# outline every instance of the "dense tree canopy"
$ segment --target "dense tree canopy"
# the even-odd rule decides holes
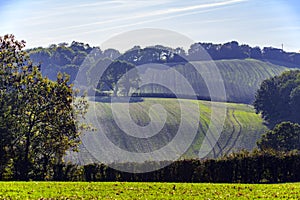
[[[50,178],[54,174],[53,166],[63,162],[63,157],[67,150],[75,150],[79,143],[80,125],[77,117],[83,116],[87,107],[85,99],[75,101],[74,92],[67,76],[59,74],[56,81],[52,81],[47,78],[43,77],[37,66],[33,66],[25,52],[21,50],[25,45],[24,41],[18,42],[13,35],[6,35],[0,38],[0,142],[0,177],[10,177],[23,180],[28,180],[32,177],[43,179]]]
[[[99,79],[98,85],[97,87],[98,91],[113,91],[113,96],[117,96],[119,92],[123,93],[123,95],[128,96],[131,88],[136,88],[138,85],[139,78],[138,73],[134,65],[125,61],[121,61],[118,60],[111,62],[102,75]]]
[[[272,127],[276,124],[285,121],[289,121],[293,122],[300,123],[300,106],[299,102],[300,98],[300,71],[297,70],[285,72],[279,76],[274,77],[263,81],[260,88],[257,92],[256,97],[254,104],[257,113],[261,113],[263,118],[269,123],[270,127]]]
[[[273,149],[279,151],[283,151],[300,150],[300,125],[295,123],[296,124],[289,122],[283,122],[281,123],[276,125],[273,130],[268,130],[257,143],[258,147],[263,150]]]

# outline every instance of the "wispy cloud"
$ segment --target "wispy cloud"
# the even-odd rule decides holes
[[[75,34],[77,35],[83,35],[93,33],[98,33],[107,31],[111,30],[120,29],[124,28],[131,27],[144,24],[155,22],[166,20],[174,18],[181,17],[188,15],[191,15],[203,13],[215,11],[220,9],[222,8],[214,8],[206,10],[205,10],[179,14],[166,16],[164,17],[156,18],[145,20],[141,20],[133,22],[120,25],[113,26],[105,28],[98,29],[94,29],[89,31],[85,31],[78,33]],[[217,20],[201,20],[201,22],[197,22],[202,24],[207,23],[213,23],[229,21],[235,21],[238,19],[221,19]],[[193,23],[195,22],[191,22],[189,23]],[[69,34],[68,37],[70,36]]]
[[[122,16],[117,16],[113,18],[94,22],[90,23],[83,23],[79,25],[63,26],[65,27],[48,30],[46,32],[52,32],[68,30],[73,30],[86,28],[92,28],[96,26],[103,25],[107,24],[112,26],[104,30],[131,26],[139,24],[147,23],[175,17],[184,15],[188,15],[205,11],[207,9],[219,8],[222,7],[239,3],[246,1],[247,0],[228,0],[226,1],[195,5],[179,7],[167,8],[154,11],[152,10],[146,12],[144,11],[139,13],[133,14],[129,14]],[[85,4],[85,6],[90,6],[93,4]],[[115,25],[118,23],[122,23],[122,25]],[[127,3],[126,6],[132,6]],[[136,20],[139,22],[132,22]],[[148,21],[147,18],[151,18]],[[89,31],[92,32],[93,30]]]
[[[56,2],[52,3],[47,0],[42,1],[38,0],[39,1],[29,2],[29,7],[34,9],[34,12],[26,13],[25,17],[20,18],[16,21],[21,24],[26,23],[27,26],[35,26],[54,23],[59,24],[65,22],[71,24],[73,19],[79,19],[76,24],[82,24],[78,25],[60,26],[64,28],[51,29],[54,31],[58,31],[68,29],[74,29],[82,27],[86,27],[95,25],[108,24],[115,22],[126,20],[128,19],[128,17],[120,14],[127,10],[144,10],[145,7],[162,6],[165,4],[170,3],[170,0],[150,1],[139,1],[117,0],[111,0],[96,2],[79,3],[75,1],[68,0],[60,2]],[[98,23],[89,23],[92,20],[98,20]],[[87,23],[82,23],[82,21],[86,21]]]
[[[181,12],[197,10],[198,9],[202,9],[216,7],[224,6],[232,4],[239,3],[244,1],[246,0],[229,0],[227,1],[219,2],[206,4],[198,5],[189,6],[178,8],[172,8],[160,11],[156,12],[158,13],[153,13],[153,15],[169,14]]]

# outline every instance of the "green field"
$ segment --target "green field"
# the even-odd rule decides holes
[[[300,199],[300,183],[278,184],[217,184],[195,183],[140,183],[118,182],[63,182],[0,182],[0,199],[73,199],[238,199]]]
[[[223,130],[215,146],[208,156],[214,158],[227,154],[233,151],[244,149],[252,150],[256,146],[256,142],[267,128],[264,124],[260,116],[256,114],[252,106],[244,104],[228,103],[222,103],[206,101],[190,100],[179,100],[189,106],[199,105],[199,112],[192,110],[189,111],[189,115],[181,120],[189,122],[200,113],[200,120],[198,132],[190,147],[183,157],[188,158],[198,158],[199,151],[206,133],[211,134],[206,132],[211,121],[211,110],[214,106],[217,111],[223,106],[227,107],[226,117]],[[150,121],[149,114],[149,108],[153,105],[158,104],[164,107],[167,112],[167,119],[164,127],[160,130],[161,137],[154,137],[149,141],[141,141],[126,138],[125,134],[116,123],[113,117],[110,103],[106,103],[93,101],[89,101],[90,105],[90,111],[86,116],[95,124],[102,128],[90,134],[101,134],[101,131],[105,131],[108,138],[119,147],[128,149],[132,152],[153,151],[163,145],[168,143],[176,135],[181,118],[180,107],[177,99],[149,98],[144,98],[142,102],[129,103],[130,117],[133,119],[124,118],[122,109],[126,106],[126,103],[112,103],[119,109],[119,115],[126,125],[131,119],[137,124],[141,126],[147,125]],[[95,161],[83,145],[78,155],[78,160],[70,160],[84,164]],[[94,142],[92,137],[91,139],[87,138],[84,144],[87,145]],[[214,116],[212,123],[219,121],[218,116]],[[152,111],[152,115],[157,115],[159,111]],[[187,130],[184,136],[189,137]],[[96,116],[91,114],[96,112]]]

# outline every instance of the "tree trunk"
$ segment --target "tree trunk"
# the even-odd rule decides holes
[[[24,181],[29,181],[29,167],[30,163],[29,158],[30,139],[30,132],[26,134],[26,141],[25,148],[25,152],[22,164],[20,173],[21,175],[21,179]]]
[[[117,97],[118,89],[118,85],[117,83],[113,91],[114,92],[114,96]]]

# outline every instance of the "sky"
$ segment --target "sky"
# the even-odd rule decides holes
[[[45,47],[63,42],[71,43],[73,41],[88,43],[92,46],[100,46],[104,42],[121,33],[147,28],[170,30],[186,36],[196,42],[225,43],[231,41],[237,41],[241,44],[248,44],[252,46],[281,48],[282,44],[285,51],[300,52],[300,0],[294,0],[183,0],[103,0],[99,1],[91,0],[12,0],[0,0],[0,35],[11,33],[15,35],[17,39],[26,41],[28,48],[41,46]]]

